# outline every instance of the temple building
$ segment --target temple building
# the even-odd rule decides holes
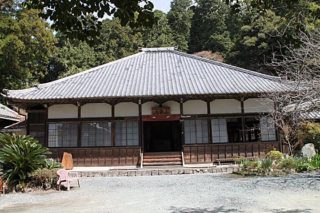
[[[274,108],[274,104],[266,95],[275,92],[284,92],[287,88],[278,78],[177,51],[173,48],[143,48],[139,53],[88,70],[68,77],[22,90],[3,90],[4,96],[10,104],[24,109],[28,112],[27,121],[27,133],[35,137],[44,145],[50,148],[53,158],[61,158],[64,151],[72,153],[75,165],[82,166],[94,166],[145,165],[208,163],[233,160],[242,156],[249,158],[262,156],[271,149],[281,149],[281,144],[275,126],[267,116]]]

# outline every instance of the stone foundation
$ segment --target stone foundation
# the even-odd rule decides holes
[[[237,165],[225,165],[221,166],[217,166],[204,168],[202,167],[196,168],[198,167],[190,168],[182,167],[160,168],[154,168],[132,169],[116,169],[100,171],[74,171],[77,172],[79,177],[103,177],[126,176],[146,176],[169,175],[173,175],[190,174],[213,173],[231,173],[239,171],[239,166]]]

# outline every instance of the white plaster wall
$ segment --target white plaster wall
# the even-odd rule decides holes
[[[142,104],[141,108],[142,112],[142,115],[152,115],[152,107],[154,107],[158,106],[158,104],[154,102],[147,102],[143,104]]]
[[[139,116],[139,109],[138,104],[131,102],[122,102],[115,105],[115,116],[118,117],[135,116]]]
[[[56,104],[58,105],[53,105],[49,107],[48,108],[48,118],[50,119],[67,118],[77,118],[78,116],[78,108],[76,105],[70,104]]]
[[[168,101],[162,104],[164,106],[170,107],[170,110],[171,114],[180,114],[180,103],[179,103],[175,101]]]
[[[274,104],[272,100],[265,98],[252,98],[244,101],[244,112],[247,113],[256,113],[265,112],[269,112],[273,111],[274,107]]]
[[[106,117],[111,117],[112,115],[112,106],[106,103],[89,103],[82,106],[81,107],[81,117],[85,118]]]
[[[207,103],[205,101],[199,100],[190,100],[183,103],[183,114],[207,114]]]
[[[210,110],[211,114],[219,114],[236,113],[241,113],[241,102],[235,99],[216,99],[210,103]]]

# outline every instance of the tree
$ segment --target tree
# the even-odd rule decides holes
[[[281,55],[281,60],[275,56],[271,64],[267,64],[278,70],[278,75],[282,78],[281,82],[291,87],[291,92],[275,93],[267,94],[267,97],[271,98],[276,105],[274,110],[270,115],[274,121],[276,127],[280,130],[284,144],[288,146],[289,152],[291,155],[301,143],[298,138],[298,132],[303,127],[306,116],[309,112],[320,110],[320,31],[319,29],[308,34],[301,32],[300,37],[301,47],[295,48],[288,46],[286,48],[288,54],[284,55]]]
[[[204,50],[210,50],[213,52],[219,52],[224,53],[228,52],[232,45],[229,32],[227,30],[226,20],[230,11],[228,5],[224,2],[220,0],[197,0],[196,5],[192,7],[194,14],[192,18],[192,24],[190,33],[189,52],[198,52]]]
[[[45,19],[50,19],[52,22],[52,27],[56,30],[65,34],[70,38],[76,38],[84,40],[94,40],[102,26],[102,20],[107,16],[112,16],[120,19],[122,25],[128,24],[131,26],[135,26],[143,24],[148,25],[152,25],[153,21],[153,5],[151,1],[147,0],[132,0],[128,1],[118,0],[89,0],[91,1],[79,0],[60,1],[52,0],[43,1],[37,0],[28,0],[23,4],[30,8],[41,10],[41,17]]]
[[[59,38],[58,50],[52,58],[48,67],[49,67],[48,75],[46,76],[45,81],[51,81],[56,79],[74,74],[99,65],[122,58],[135,53],[139,51],[139,47],[143,47],[142,36],[140,32],[136,32],[128,26],[122,26],[118,17],[111,20],[107,19],[102,22],[102,26],[100,32],[100,34],[94,42],[89,44],[87,42],[74,39],[69,39],[64,35],[59,34],[57,37]]]
[[[51,81],[77,73],[86,69],[91,68],[100,64],[93,48],[89,46],[86,42],[80,41],[71,41],[65,38],[60,38],[60,43],[56,52],[50,60],[48,67],[48,72],[42,82],[47,82]]]
[[[242,20],[242,25],[238,34],[235,38],[235,45],[228,54],[226,58],[227,63],[246,68],[256,70],[260,72],[271,73],[275,74],[274,71],[269,69],[271,68],[264,65],[271,62],[273,53],[277,54],[281,53],[285,54],[286,49],[282,48],[285,45],[290,44],[296,48],[301,45],[299,37],[299,33],[314,29],[320,26],[320,3],[315,1],[300,0],[296,1],[284,0],[275,1],[253,0],[248,3],[244,2],[241,6],[240,16]]]
[[[138,52],[139,48],[143,46],[142,36],[141,32],[137,31],[133,29],[129,26],[122,26],[120,21],[117,17],[111,20],[107,20],[103,21],[100,35],[97,40],[96,44],[93,47],[97,55],[99,63],[104,63],[122,58],[133,54]]]
[[[193,5],[191,0],[173,0],[171,3],[171,8],[167,15],[168,21],[169,24],[173,34],[173,39],[175,42],[179,50],[183,51],[187,51],[188,49],[188,42],[190,38],[190,36],[191,20],[193,15],[193,11],[189,8]]]
[[[141,28],[137,30],[142,33],[143,39],[143,46],[146,47],[157,47],[174,46],[176,45],[175,41],[174,41],[171,29],[168,23],[168,20],[165,13],[161,12],[163,11],[156,10],[154,14],[155,14],[155,22],[151,29],[145,28]]]
[[[28,10],[24,11],[20,11],[14,14],[0,14],[0,91],[4,88],[11,89],[16,89],[29,86],[38,82],[43,78],[47,71],[47,65],[51,56],[55,50],[55,39],[52,32],[48,27],[47,23],[38,17],[38,11],[34,10]]]

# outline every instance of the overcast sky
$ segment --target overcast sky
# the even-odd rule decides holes
[[[171,0],[152,0],[150,1],[154,4],[154,8],[160,10],[164,12],[168,12],[170,10],[170,6]]]

